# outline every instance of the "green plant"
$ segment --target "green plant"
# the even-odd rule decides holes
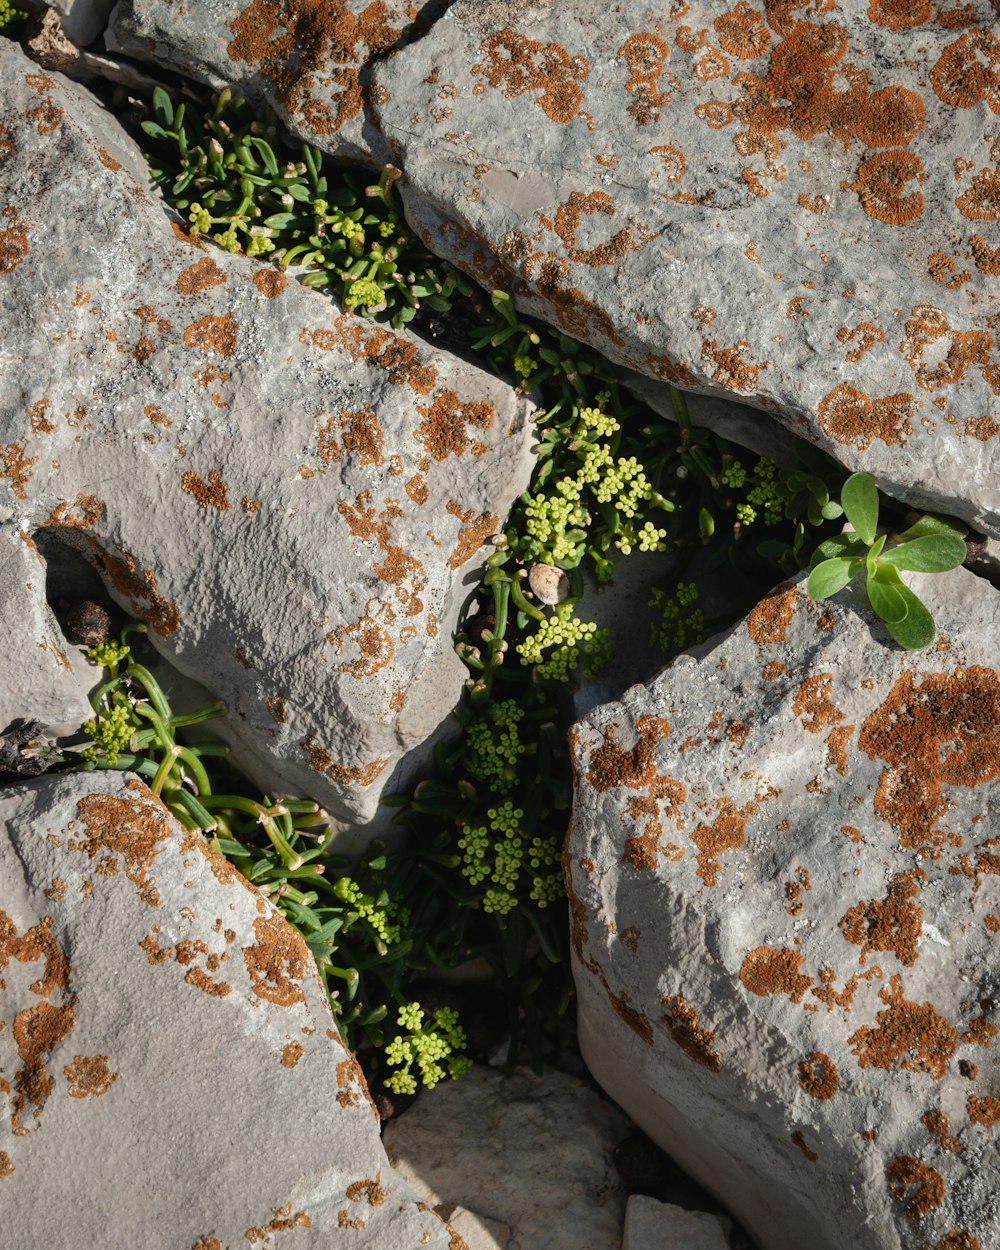
[[[934,639],[934,621],[924,604],[903,581],[899,571],[944,572],[959,566],[965,558],[964,529],[941,517],[928,514],[900,535],[878,534],[879,496],[873,479],[865,473],[855,473],[844,483],[840,503],[853,529],[819,544],[813,556],[806,590],[813,599],[824,599],[842,590],[864,567],[868,600],[894,639],[906,649],[923,649]]]
[[[193,235],[204,234],[228,251],[303,269],[298,278],[305,286],[330,287],[338,293],[342,306],[365,318],[383,315],[396,329],[412,319],[422,305],[437,312],[448,312],[456,295],[468,295],[470,283],[457,269],[433,256],[407,226],[394,184],[400,172],[387,164],[376,181],[344,169],[333,173],[320,152],[303,143],[297,153],[284,139],[275,117],[257,117],[246,102],[223,90],[204,114],[185,102],[175,106],[165,89],[155,88],[150,107],[153,116],[142,123],[152,175],[174,208],[188,219]]]

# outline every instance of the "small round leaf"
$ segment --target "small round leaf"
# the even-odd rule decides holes
[[[806,589],[808,595],[815,600],[820,600],[831,596],[844,588],[856,573],[859,562],[854,559],[836,557],[822,562],[815,567],[808,578]]]
[[[874,574],[870,572],[867,581],[867,591],[869,600],[874,611],[888,626],[901,622],[907,616],[908,606],[901,592],[902,584],[897,578],[893,580],[886,576],[878,576],[882,570],[876,570]]]
[[[841,504],[848,519],[855,531],[866,545],[871,545],[875,539],[879,509],[878,492],[873,480],[868,474],[856,473],[845,482],[841,494]]]

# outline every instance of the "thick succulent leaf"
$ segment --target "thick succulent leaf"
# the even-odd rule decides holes
[[[886,623],[888,631],[901,646],[910,650],[917,650],[925,648],[934,640],[935,634],[934,622],[928,610],[917,596],[904,584],[900,583],[900,591],[907,606],[907,614],[900,623]]]
[[[820,600],[831,596],[844,588],[857,572],[860,566],[860,560],[841,557],[836,557],[824,561],[816,566],[811,573],[806,586],[807,594],[815,600]]]
[[[957,521],[934,514],[927,514],[922,517],[911,527],[898,537],[904,542],[934,534],[953,534],[963,539],[968,532],[965,526]]]
[[[811,557],[810,565],[813,569],[825,560],[841,557],[863,557],[867,549],[867,545],[860,540],[856,534],[849,532],[835,536],[819,544]]]
[[[899,569],[922,572],[943,572],[957,567],[965,558],[967,549],[964,540],[955,534],[939,533],[917,538],[894,548],[882,555],[881,560]]]
[[[845,482],[841,494],[841,504],[849,521],[861,540],[867,545],[871,545],[875,539],[879,509],[878,492],[872,477],[863,473],[855,473]]]
[[[869,575],[867,581],[867,591],[869,600],[874,611],[888,626],[896,625],[904,620],[908,611],[908,604],[902,593],[903,584],[893,569],[881,567]]]

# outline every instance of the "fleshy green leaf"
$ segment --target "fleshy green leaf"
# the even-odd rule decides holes
[[[908,612],[908,605],[901,592],[903,585],[894,569],[881,566],[873,573],[870,572],[867,581],[868,598],[875,613],[889,626],[902,622]]]
[[[929,645],[935,637],[935,627],[930,613],[918,597],[902,581],[897,589],[907,606],[907,614],[900,623],[886,623],[888,631],[901,646],[909,650],[919,650]]]
[[[934,514],[926,514],[898,538],[904,542],[936,534],[954,534],[963,539],[967,533],[967,529],[957,521]]]
[[[173,125],[174,117],[173,105],[169,94],[161,87],[157,86],[153,91],[152,100],[152,105],[154,113],[163,126],[168,128]]]
[[[881,557],[882,561],[900,569],[922,572],[943,572],[957,567],[965,558],[967,549],[963,539],[954,534],[938,533],[916,538],[890,550]]]
[[[815,550],[810,562],[813,569],[825,560],[841,557],[864,557],[868,546],[860,540],[856,534],[848,532],[835,536],[819,544]]]
[[[878,492],[873,480],[868,474],[856,473],[845,482],[841,494],[841,504],[850,523],[861,539],[867,545],[871,545],[875,539],[879,511]]]
[[[809,577],[806,588],[808,595],[816,601],[829,597],[844,588],[858,571],[861,560],[837,557],[822,562],[815,567]]]

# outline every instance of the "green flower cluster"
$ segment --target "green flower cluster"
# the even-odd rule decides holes
[[[561,895],[562,887],[557,838],[537,835],[529,840],[521,823],[525,816],[524,808],[516,808],[509,799],[487,812],[488,824],[477,827],[463,826],[458,845],[462,852],[461,872],[475,886],[487,880],[491,883],[485,892],[482,905],[485,912],[506,915],[518,904],[518,887],[523,875],[531,885],[527,896],[543,909]]]
[[[695,606],[699,593],[695,583],[677,582],[673,594],[661,589],[655,589],[648,605],[662,613],[662,619],[652,625],[650,633],[651,644],[669,652],[681,650],[704,641],[705,622],[702,610]]]
[[[110,765],[117,765],[120,754],[128,750],[133,734],[138,726],[129,700],[119,692],[115,692],[110,705],[99,709],[96,716],[83,723],[82,732],[92,739],[92,744],[82,751],[83,758],[91,762],[96,762],[100,756],[105,757]]]
[[[389,946],[399,941],[409,919],[408,910],[397,905],[383,892],[378,899],[367,893],[349,876],[343,876],[333,883],[333,893],[359,918],[372,934],[376,945]]]
[[[516,782],[518,759],[527,750],[520,740],[518,726],[524,715],[523,710],[514,699],[497,703],[489,703],[481,715],[472,720],[466,727],[466,748],[462,762],[469,775],[477,780],[487,782],[493,792],[508,793]]]
[[[7,27],[16,23],[27,19],[28,15],[26,11],[20,10],[13,7],[9,0],[0,0],[0,32],[4,32]]]
[[[223,249],[303,269],[299,279],[307,286],[328,287],[337,292],[344,307],[368,318],[384,313],[396,329],[412,319],[423,305],[437,312],[450,311],[454,296],[468,296],[470,285],[456,268],[432,256],[406,225],[393,184],[400,172],[387,165],[376,183],[364,185],[364,176],[330,169],[322,154],[304,144],[297,159],[283,145],[275,119],[257,120],[249,106],[226,90],[217,96],[213,108],[202,117],[186,103],[175,106],[165,90],[154,89],[150,118],[141,125],[154,150],[146,154],[153,176],[174,208],[188,219],[194,234],[206,234]]]
[[[601,629],[593,622],[584,622],[574,615],[574,601],[566,601],[555,606],[550,615],[543,617],[534,633],[525,637],[515,648],[521,659],[522,665],[537,665],[539,677],[565,683],[571,681],[580,661],[582,654],[589,666],[587,676],[596,676],[610,658],[610,647],[606,629]]]
[[[386,1080],[385,1085],[396,1094],[414,1094],[417,1088],[417,1080],[410,1070],[416,1065],[423,1084],[431,1088],[447,1076],[455,1079],[471,1066],[471,1059],[453,1054],[466,1045],[466,1038],[455,1011],[444,1007],[434,1011],[429,1022],[425,1024],[425,1012],[416,1001],[400,1008],[396,1024],[405,1031],[393,1038],[384,1051],[390,1066],[405,1065]]]

